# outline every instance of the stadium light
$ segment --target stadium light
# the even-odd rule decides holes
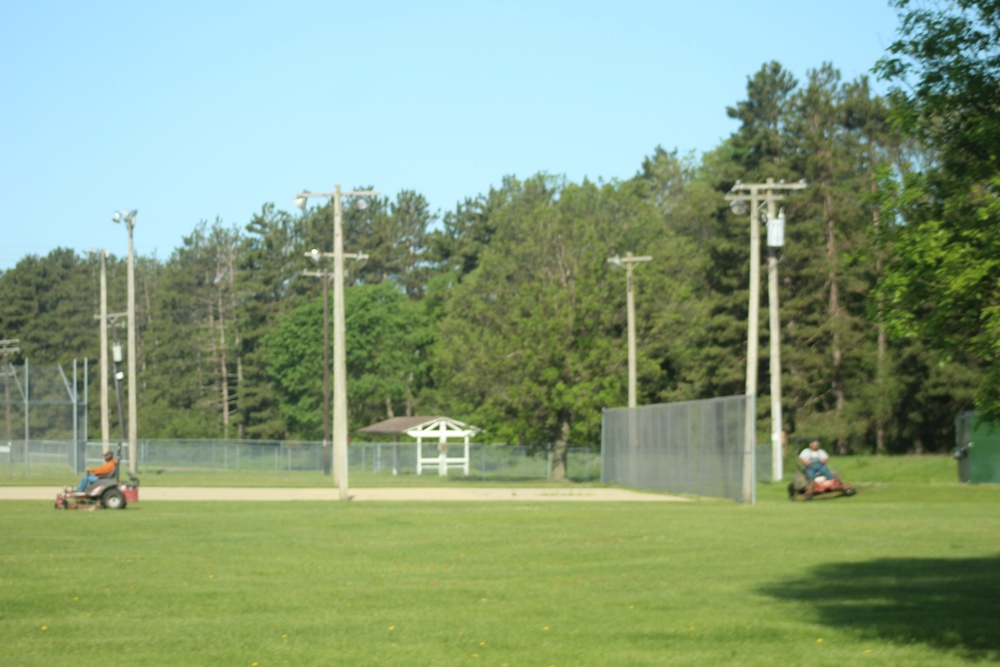
[[[333,424],[332,433],[334,461],[333,465],[339,491],[340,500],[348,500],[347,407],[346,355],[345,346],[346,331],[344,305],[344,261],[342,221],[342,196],[361,198],[378,195],[378,191],[356,191],[342,192],[338,183],[332,193],[315,193],[304,190],[294,200],[294,205],[304,211],[309,197],[332,197],[334,202],[333,259],[334,268],[333,283],[334,290],[333,345]],[[362,199],[355,199],[359,204]]]

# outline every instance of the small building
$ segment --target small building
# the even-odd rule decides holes
[[[425,467],[430,469],[437,468],[439,475],[446,476],[450,468],[462,468],[464,475],[469,475],[470,451],[470,438],[481,431],[481,429],[444,416],[415,416],[413,417],[394,417],[360,429],[357,432],[375,435],[409,436],[416,439],[416,474],[421,475]],[[449,455],[449,444],[450,439],[461,439],[464,445],[461,455]],[[437,449],[425,456],[424,440],[436,441]]]
[[[960,414],[956,422],[956,445],[954,457],[958,462],[959,481],[966,483],[1000,483],[1000,424],[983,420],[974,413],[968,412]]]

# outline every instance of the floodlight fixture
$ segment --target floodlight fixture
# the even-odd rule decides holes
[[[739,216],[743,216],[749,214],[749,207],[745,199],[733,199],[730,203],[730,209],[732,213]]]
[[[305,210],[307,204],[307,200],[310,193],[304,189],[301,194],[295,197],[294,201],[294,205],[301,210]]]
[[[113,213],[112,220],[116,223],[125,222],[130,228],[134,227],[137,214],[137,210],[125,211],[127,210],[120,210]]]

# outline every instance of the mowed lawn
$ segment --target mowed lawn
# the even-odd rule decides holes
[[[4,665],[108,664],[141,665],[511,665],[966,665],[1000,660],[1000,487],[906,481],[864,484],[856,497],[792,503],[778,485],[763,485],[756,507],[717,501],[662,503],[142,502],[123,511],[68,512],[52,510],[52,502],[0,501],[0,633]]]

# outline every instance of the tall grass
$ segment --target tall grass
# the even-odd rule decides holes
[[[723,502],[663,503],[237,503],[145,502],[124,511],[55,512],[49,502],[0,502],[0,624],[5,664],[52,667],[56,663],[113,662],[131,665],[604,665],[964,665],[1000,659],[1000,520],[998,487],[903,483],[869,485],[856,497],[791,503],[773,485],[755,508]]]

